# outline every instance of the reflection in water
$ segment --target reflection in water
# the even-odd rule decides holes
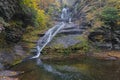
[[[79,80],[77,79],[81,80],[81,74],[79,72],[75,72],[74,73],[75,68],[67,66],[63,66],[63,68],[67,68],[63,70],[68,72],[64,73],[66,72],[63,73],[59,71],[50,65],[42,63],[43,62],[39,59],[36,59],[37,65],[40,65],[38,66],[45,68],[43,69],[59,77],[59,79],[66,80]],[[69,72],[73,72],[72,74],[70,73],[66,73]],[[72,71],[72,70],[73,70],[74,71]],[[89,78],[89,80],[90,80],[90,79]]]
[[[52,65],[44,64],[42,63],[41,59],[36,59],[37,65],[42,66],[44,69],[45,70],[52,73],[59,75],[63,75],[51,66]]]
[[[73,60],[66,61],[60,62],[54,61],[56,62],[43,62],[39,59],[30,60],[19,64],[15,66],[12,70],[20,71],[24,71],[25,73],[21,75],[18,76],[20,80],[120,80],[120,61],[102,61],[94,59],[85,58],[81,58],[79,61]]]

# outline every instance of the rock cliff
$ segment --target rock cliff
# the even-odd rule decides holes
[[[2,18],[9,20],[13,15],[19,11],[20,11],[19,2],[19,0],[0,0],[0,17],[4,17]]]

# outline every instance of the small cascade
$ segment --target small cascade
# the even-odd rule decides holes
[[[63,8],[62,10],[61,19],[64,20],[67,18],[68,9],[67,8]]]
[[[64,21],[69,21],[67,22],[71,23],[71,19],[70,12],[69,8],[66,7],[62,9],[61,19]]]
[[[41,55],[41,52],[43,49],[53,38],[65,25],[65,22],[61,22],[57,24],[53,27],[48,30],[42,38],[43,39],[38,40],[37,45],[37,54],[30,59],[37,58]],[[64,21],[69,21],[69,23],[71,23],[71,19],[69,15],[69,8],[63,8],[62,10],[61,19]]]
[[[37,55],[36,55],[31,58],[38,58],[41,54],[41,52],[43,49],[52,39],[65,25],[65,24],[66,23],[62,22],[56,25],[52,28],[48,30],[42,38],[43,39],[38,40],[37,47]]]
[[[72,23],[72,19],[70,17],[69,19],[69,23]]]

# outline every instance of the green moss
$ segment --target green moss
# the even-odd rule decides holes
[[[51,48],[60,49],[60,48],[64,48],[64,45],[62,44],[57,43],[59,44],[53,44],[55,45],[51,46]]]
[[[78,36],[77,38],[76,36],[76,39],[82,41],[80,43],[75,45],[74,47],[79,48],[80,48],[80,51],[84,53],[85,53],[89,52],[90,48],[90,44],[86,38],[82,36]]]
[[[48,47],[46,48],[42,51],[43,55],[48,55],[48,53],[51,54],[56,55],[60,54],[58,55],[62,55],[66,56],[72,54],[77,54],[75,53],[82,54],[89,52],[90,48],[87,44],[86,42],[82,43],[81,45],[81,43],[71,46],[67,48],[64,48],[63,45],[59,44],[55,44],[57,45],[53,47]]]
[[[23,39],[23,43],[24,41],[29,49],[35,47],[36,45],[37,40],[38,41],[40,37],[39,38],[38,34],[45,32],[47,28],[44,28],[42,31],[40,27],[36,27],[28,26],[26,29],[26,31],[23,36],[22,41]]]
[[[19,60],[15,60],[12,64],[13,65],[19,64],[22,60],[23,59],[17,59]]]

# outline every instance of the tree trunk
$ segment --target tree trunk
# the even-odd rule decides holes
[[[115,46],[114,41],[114,23],[112,21],[111,30],[111,36],[110,34],[111,38],[111,50],[114,50],[115,49],[114,44]]]

